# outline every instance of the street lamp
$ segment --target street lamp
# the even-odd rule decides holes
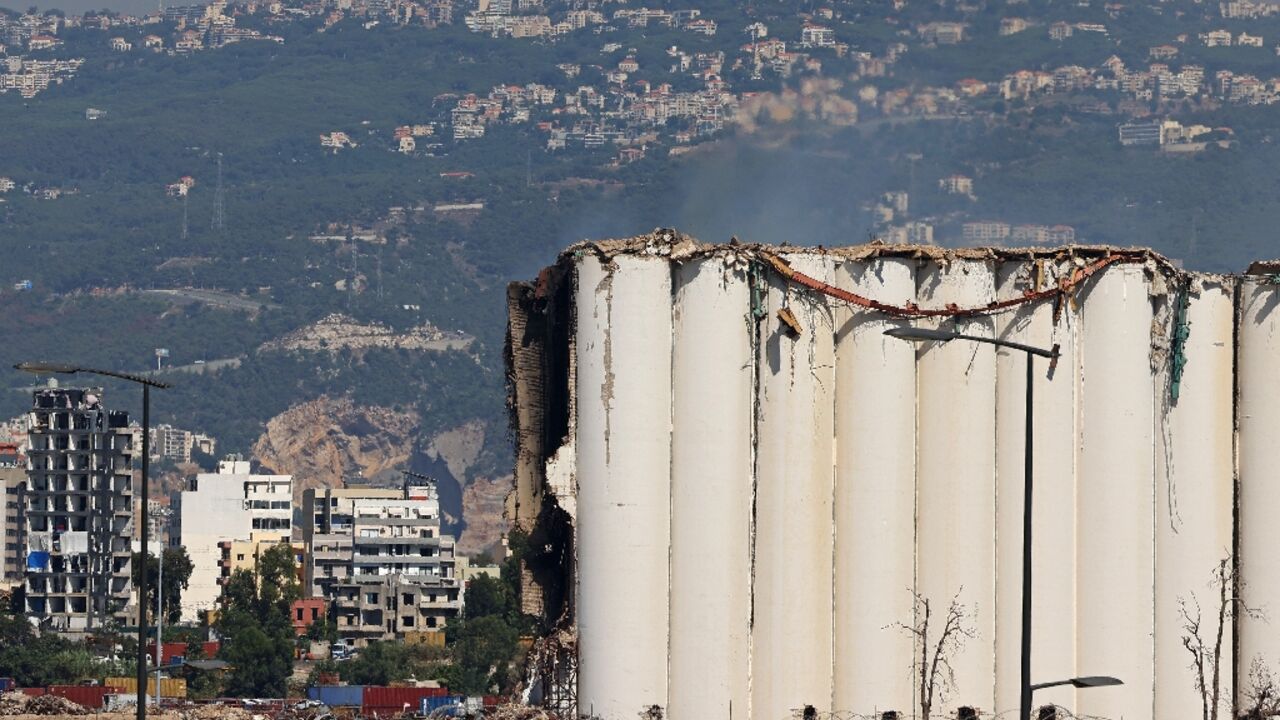
[[[138,685],[137,720],[145,720],[147,682],[146,663],[147,659],[145,646],[147,626],[146,618],[147,606],[147,575],[145,569],[145,560],[148,550],[148,491],[149,469],[149,397],[151,388],[166,389],[172,385],[139,375],[89,368],[71,364],[25,362],[16,364],[14,369],[39,374],[62,374],[71,375],[82,373],[121,379],[141,385],[143,389],[142,442],[142,470],[140,503],[141,543],[143,548],[144,566],[139,574],[140,580],[138,608],[138,645],[136,653],[137,666],[136,673]]]
[[[886,330],[885,335],[912,342],[949,342],[953,340],[965,340],[1018,350],[1026,353],[1025,428],[1024,453],[1023,563],[1021,623],[1020,720],[1030,720],[1033,686],[1031,682],[1032,594],[1032,507],[1033,471],[1033,420],[1034,356],[1045,357],[1056,363],[1059,349],[1056,345],[1050,350],[990,337],[969,335],[947,330],[913,327],[899,327]]]

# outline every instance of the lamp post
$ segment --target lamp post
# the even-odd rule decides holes
[[[1020,711],[1019,720],[1030,720],[1033,691],[1038,688],[1071,683],[1077,687],[1094,687],[1100,684],[1078,684],[1099,678],[1083,678],[1038,685],[1031,684],[1032,594],[1032,560],[1033,420],[1034,356],[1041,356],[1055,363],[1058,356],[1058,346],[1048,350],[1042,348],[995,338],[964,334],[947,330],[911,327],[899,327],[886,330],[884,334],[903,340],[915,342],[949,342],[953,340],[965,340],[1018,350],[1026,354],[1025,424],[1024,457],[1023,563],[1021,616]]]
[[[140,505],[141,541],[144,559],[144,566],[139,574],[140,584],[138,591],[138,646],[136,652],[136,676],[138,684],[137,720],[145,720],[147,682],[146,663],[147,659],[145,646],[147,627],[146,617],[147,609],[147,574],[145,568],[145,560],[148,550],[148,534],[149,424],[150,388],[165,389],[171,385],[139,375],[96,369],[70,364],[26,362],[15,364],[15,369],[38,374],[59,374],[72,375],[82,373],[115,378],[141,385],[143,389],[142,444],[142,471]]]

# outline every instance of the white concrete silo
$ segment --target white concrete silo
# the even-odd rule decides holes
[[[823,296],[788,288],[775,274],[770,276],[758,348],[758,381],[754,613],[751,678],[751,717],[757,720],[778,720],[808,703],[823,711],[832,697],[833,433],[835,371],[832,310]],[[812,253],[788,254],[796,270],[831,283],[834,264],[829,257]],[[778,310],[789,309],[803,326],[798,337],[778,319]]]
[[[995,555],[992,539],[995,531],[995,351],[990,344],[958,341],[945,344],[929,344],[919,351],[917,370],[917,592],[930,602],[936,623],[944,617],[953,596],[963,605],[972,634],[951,660],[955,673],[955,689],[934,707],[941,715],[963,706],[988,709],[994,705]],[[952,303],[963,308],[984,305],[995,299],[995,278],[991,263],[981,260],[956,259],[945,263],[929,261],[918,274],[917,294],[921,307],[940,308]],[[940,320],[940,326],[974,335],[992,336],[993,324],[990,317]]]
[[[907,320],[895,320],[880,312],[840,304],[836,314],[836,381],[835,582],[834,709],[865,714],[894,709],[907,716],[915,704],[913,639],[901,626],[913,626],[915,470],[916,351],[911,344],[883,335],[887,328],[912,324]],[[843,264],[836,270],[837,286],[886,303],[905,305],[915,300],[915,259],[884,258]]]
[[[1176,402],[1171,395],[1173,357],[1166,363],[1156,386],[1156,636],[1155,717],[1165,720],[1192,720],[1203,717],[1190,656],[1182,643],[1186,632],[1179,601],[1186,601],[1189,613],[1202,615],[1201,639],[1211,648],[1215,642],[1219,596],[1212,582],[1215,567],[1232,553],[1234,487],[1232,415],[1233,411],[1234,313],[1231,285],[1205,280],[1202,289],[1190,295],[1186,315],[1188,334],[1183,351],[1186,361]],[[1223,702],[1231,702],[1232,653],[1228,642],[1220,664],[1220,691]],[[1224,639],[1233,636],[1229,616],[1223,628]],[[1176,324],[1176,296],[1167,298]],[[1212,668],[1207,668],[1206,686],[1212,688]]]
[[[1081,417],[1076,510],[1078,526],[1077,545],[1077,675],[1113,675],[1122,678],[1125,685],[1077,692],[1076,714],[1131,718],[1151,717],[1153,697],[1154,563],[1154,501],[1153,374],[1149,363],[1153,314],[1144,267],[1119,263],[1104,270],[1080,293],[1081,319]]]
[[[1239,448],[1239,570],[1244,602],[1266,615],[1241,615],[1239,637],[1240,699],[1242,703],[1251,683],[1250,673],[1256,661],[1275,673],[1280,667],[1280,576],[1276,569],[1275,553],[1280,544],[1280,524],[1276,518],[1276,508],[1280,508],[1280,485],[1275,476],[1280,463],[1280,445],[1275,434],[1280,425],[1280,311],[1280,287],[1264,277],[1250,276],[1241,282],[1239,303],[1238,398]]]
[[[743,271],[730,271],[720,257],[690,261],[676,267],[672,377],[674,392],[672,438],[671,631],[669,718],[746,718],[748,709],[751,591],[753,349],[749,316],[751,309],[750,288]]]
[[[1076,490],[1076,404],[1078,396],[1077,316],[1064,306],[1055,324],[1054,300],[1049,299],[1018,306],[995,317],[998,338],[1051,350],[1057,343],[1060,356],[1055,366],[1046,358],[1034,357],[1033,466],[1033,628],[1032,683],[1066,679],[1075,675],[1075,554],[1076,526],[1074,509]],[[1022,570],[1023,540],[1026,353],[1001,347],[997,352],[997,468],[997,526],[996,712],[1016,711],[1020,703]],[[999,270],[999,299],[1014,298],[1056,283],[1059,267],[1051,259],[1003,262]],[[1074,708],[1074,690],[1069,687],[1045,689],[1034,696],[1035,707],[1052,704]]]
[[[668,261],[625,254],[614,258],[615,270],[593,255],[585,255],[577,261],[576,342],[577,599],[580,668],[578,694],[580,711],[607,720],[633,720],[643,708],[667,703],[671,428],[671,273]]]

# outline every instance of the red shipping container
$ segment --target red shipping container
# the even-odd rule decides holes
[[[423,698],[445,696],[449,691],[445,688],[430,688],[366,686],[364,690],[362,709],[365,714],[371,714],[375,712],[381,715],[397,714],[407,708],[412,711],[418,708]]]
[[[46,688],[22,688],[21,692],[28,696],[33,697],[41,696],[46,694]]]
[[[163,642],[161,664],[169,665],[175,656],[189,659],[190,653],[188,644],[183,642]],[[220,648],[220,644],[217,640],[200,643],[206,659],[211,659],[216,657]],[[155,657],[155,642],[150,642],[147,647],[147,655],[150,659]]]
[[[48,694],[63,697],[86,708],[93,709],[101,709],[104,703],[104,697],[108,694],[121,694],[124,688],[103,686],[62,685],[60,686],[49,686]]]
[[[483,707],[494,707],[502,704],[502,697],[491,695],[485,695],[483,698]]]

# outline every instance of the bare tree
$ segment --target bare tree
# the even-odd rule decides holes
[[[918,681],[919,704],[922,720],[929,720],[935,700],[940,703],[946,692],[954,688],[954,670],[950,661],[961,649],[965,640],[973,638],[976,634],[969,624],[968,612],[959,599],[962,587],[951,600],[936,639],[931,639],[931,633],[937,630],[930,599],[914,591],[915,619],[914,627],[898,623],[899,628],[913,635],[919,648],[919,657],[915,663]]]
[[[1260,658],[1253,658],[1249,673],[1250,682],[1243,694],[1248,702],[1248,707],[1241,712],[1240,716],[1241,720],[1265,720],[1280,714],[1280,690],[1271,671]]]
[[[1217,591],[1216,626],[1205,628],[1199,599],[1192,593],[1189,601],[1185,598],[1179,598],[1179,608],[1183,625],[1182,643],[1192,657],[1191,668],[1195,674],[1195,686],[1202,699],[1202,720],[1218,720],[1223,701],[1221,685],[1224,635],[1228,621],[1233,623],[1241,616],[1259,616],[1258,612],[1246,606],[1240,596],[1240,586],[1235,574],[1231,557],[1227,556],[1219,561],[1213,572],[1213,578],[1210,584]],[[1206,632],[1211,633],[1211,638],[1206,640]]]

